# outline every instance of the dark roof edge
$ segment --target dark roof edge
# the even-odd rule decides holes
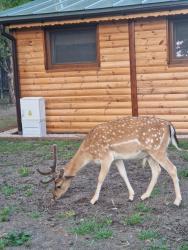
[[[152,11],[156,11],[182,9],[188,8],[188,1],[181,0],[183,1],[175,2],[165,2],[149,4],[141,5],[116,7],[114,8],[108,8],[89,10],[85,10],[69,12],[51,13],[37,15],[17,16],[12,16],[0,17],[0,24],[8,25],[13,23],[16,24],[35,22],[54,21],[61,20],[80,19],[92,17],[108,16],[113,15],[122,15],[146,12]]]

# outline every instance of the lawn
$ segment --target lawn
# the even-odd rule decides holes
[[[55,250],[66,249],[97,249],[122,249],[139,250],[143,249],[174,250],[188,250],[188,153],[178,152],[172,147],[169,151],[170,159],[177,166],[183,200],[182,204],[179,208],[173,205],[174,197],[174,191],[171,179],[163,170],[151,197],[143,202],[140,197],[147,187],[151,176],[149,167],[142,168],[140,161],[125,161],[130,181],[136,193],[134,202],[128,202],[128,192],[116,168],[112,165],[110,172],[105,181],[99,200],[96,205],[91,205],[89,202],[95,190],[99,171],[99,167],[91,164],[84,168],[74,179],[70,188],[64,197],[55,203],[52,202],[51,188],[53,190],[53,183],[46,185],[40,183],[41,178],[35,168],[49,168],[51,161],[50,145],[56,143],[58,147],[58,166],[63,166],[74,154],[80,145],[80,141],[10,141],[0,140],[0,249],[23,249],[27,247],[32,250],[43,249],[51,249]],[[184,142],[182,146],[188,149],[188,143]]]

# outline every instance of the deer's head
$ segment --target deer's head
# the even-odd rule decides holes
[[[57,164],[57,145],[53,145],[53,164],[50,168],[52,169],[48,172],[43,172],[39,169],[36,170],[42,175],[49,176],[47,175],[52,175],[52,179],[51,177],[48,181],[41,181],[41,183],[46,184],[52,182],[54,182],[55,186],[54,185],[53,195],[53,199],[56,200],[60,198],[65,194],[69,187],[70,186],[72,177],[70,176],[66,177],[65,175],[64,177],[64,171],[62,168],[61,170],[57,172],[56,170]]]

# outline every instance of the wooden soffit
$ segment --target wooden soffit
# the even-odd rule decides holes
[[[157,17],[180,15],[184,15],[188,14],[188,9],[184,9],[180,10],[175,10],[161,11],[153,12],[141,13],[125,15],[110,16],[100,17],[90,18],[70,20],[56,21],[38,22],[34,23],[14,24],[9,25],[9,28],[12,29],[19,29],[26,28],[41,27],[50,26],[61,25],[72,24],[89,23],[102,22],[119,21],[132,19],[136,19],[154,17],[154,18]]]

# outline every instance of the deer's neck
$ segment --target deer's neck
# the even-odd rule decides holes
[[[72,159],[71,160],[67,165],[68,166],[65,166],[64,176],[76,176],[76,175],[90,160],[90,158],[88,154],[80,149],[79,149]]]

